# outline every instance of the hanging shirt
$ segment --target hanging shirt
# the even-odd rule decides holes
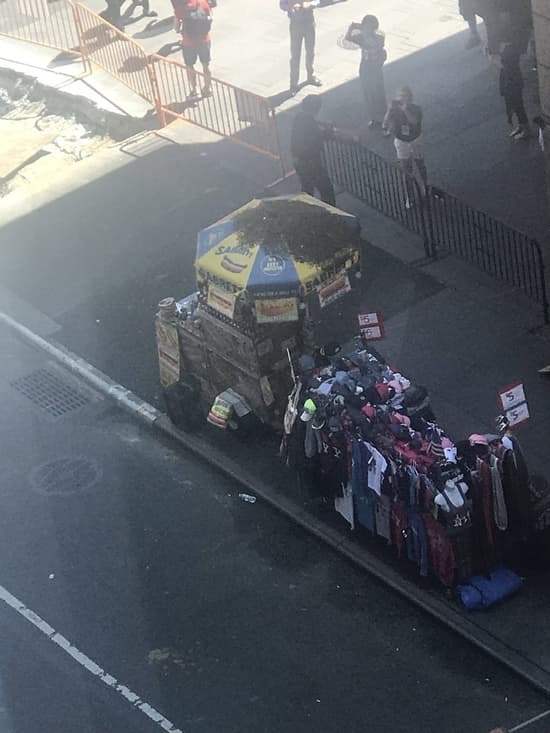
[[[352,487],[356,521],[373,533],[376,533],[376,520],[375,515],[376,495],[369,487],[369,461],[372,457],[369,446],[362,441],[357,440],[353,442],[352,453]]]
[[[349,484],[344,488],[342,497],[335,497],[334,502],[335,510],[349,523],[352,530],[355,528],[354,501],[351,483],[347,483]]]
[[[376,494],[380,496],[384,474],[388,465],[385,458],[374,446],[369,443],[365,443],[371,455],[371,459],[368,465],[368,485]]]
[[[421,516],[425,527],[428,544],[430,565],[434,573],[444,586],[448,588],[454,587],[455,579],[455,573],[456,565],[451,541],[445,527],[432,516],[428,514],[422,514]]]
[[[424,577],[428,575],[429,558],[428,551],[428,542],[426,530],[420,515],[415,509],[410,509],[408,513],[407,554],[409,559],[418,565],[420,575]]]

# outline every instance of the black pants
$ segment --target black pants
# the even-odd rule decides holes
[[[296,172],[300,181],[302,191],[313,196],[316,189],[324,202],[334,206],[336,202],[334,188],[327,172],[321,161],[322,160],[295,160],[295,166]]]
[[[314,74],[315,23],[311,22],[303,23],[305,22],[290,21],[290,87],[294,88],[298,86],[302,44],[305,44],[305,59],[307,75],[310,79]]]
[[[519,125],[524,125],[528,124],[528,119],[523,100],[522,93],[520,92],[516,94],[505,96],[505,101],[507,117],[509,122],[513,124],[513,116],[515,113]]]
[[[107,8],[100,14],[104,19],[108,21],[113,25],[117,27],[122,27],[121,16],[121,7],[123,3],[123,0],[106,0]]]

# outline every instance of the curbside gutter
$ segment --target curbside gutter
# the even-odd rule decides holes
[[[61,345],[43,338],[0,310],[0,321],[29,343],[87,382],[93,388],[150,427],[178,442],[186,449],[276,509],[335,550],[459,635],[510,669],[540,691],[550,696],[550,673],[498,638],[475,623],[472,616],[461,612],[438,594],[421,588],[401,575],[366,549],[317,518],[297,503],[280,494],[267,483],[259,479],[215,448],[176,428],[165,414],[121,385],[115,382],[102,372]]]

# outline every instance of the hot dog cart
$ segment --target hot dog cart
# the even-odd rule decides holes
[[[235,426],[235,420],[253,418],[280,431],[289,393],[293,386],[292,357],[314,347],[315,332],[335,302],[348,295],[361,275],[360,250],[360,227],[356,217],[305,194],[255,200],[198,233],[195,264],[197,292],[180,299],[167,298],[160,302],[156,322],[156,332],[161,382],[171,419],[185,427],[205,418],[219,427]],[[224,420],[225,408],[232,413],[232,420]],[[218,410],[212,408],[218,397]]]

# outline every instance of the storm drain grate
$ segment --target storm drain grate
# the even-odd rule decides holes
[[[11,386],[52,416],[57,418],[69,412],[82,407],[89,403],[89,399],[74,388],[63,381],[53,373],[44,368],[41,368],[12,382]]]
[[[100,478],[100,469],[86,458],[78,457],[76,458],[61,458],[50,461],[34,469],[31,475],[31,483],[39,492],[49,494],[66,495],[80,492],[92,486]]]

